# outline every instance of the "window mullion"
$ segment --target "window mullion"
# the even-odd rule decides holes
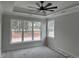
[[[34,24],[33,26],[34,23],[32,21],[32,40],[34,40],[34,29],[33,31],[34,28]]]
[[[21,23],[22,27],[22,43],[24,40],[24,21],[20,20],[22,21],[22,25]]]
[[[46,19],[46,39],[48,36],[48,19]]]
[[[40,29],[40,41],[42,38],[42,24],[41,22]]]

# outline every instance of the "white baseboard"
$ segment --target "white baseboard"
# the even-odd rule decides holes
[[[78,58],[78,57],[71,54],[72,53],[67,52],[62,49],[56,48],[54,48],[54,50],[63,55],[66,57],[71,58]]]

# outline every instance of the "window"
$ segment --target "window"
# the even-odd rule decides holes
[[[50,21],[52,20],[48,21],[48,37],[53,37],[54,39],[54,20]]]
[[[16,19],[12,19],[11,22],[11,37],[12,35],[11,43],[25,42],[28,41],[40,40],[40,36],[41,30],[40,32],[41,28],[40,30],[41,24],[41,22],[33,22],[25,20],[21,20],[17,19],[16,21]]]
[[[14,43],[18,42],[22,42],[22,31],[21,24],[21,20],[11,20],[11,32],[12,36],[11,43],[13,43],[16,42]]]
[[[28,21],[24,21],[24,32],[23,30],[24,34],[24,42],[27,41],[31,41],[32,39],[32,22]]]
[[[41,23],[39,22],[34,22],[33,25],[34,36],[34,40],[40,40],[40,29]]]

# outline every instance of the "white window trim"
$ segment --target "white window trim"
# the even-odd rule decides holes
[[[24,32],[23,34],[24,30],[22,33],[23,33],[22,38],[22,42],[12,42],[14,43],[11,42],[12,36],[12,34],[10,40],[10,44],[16,44],[21,43],[32,42],[37,41],[41,41],[42,37],[42,28],[40,26],[40,40],[34,40],[34,29],[33,31],[34,27],[34,25],[33,27],[34,22],[40,22],[42,25],[41,21],[33,21],[29,21],[32,22],[32,40],[30,41],[24,41]],[[12,18],[10,21],[10,35],[11,33],[11,22]],[[27,19],[26,21],[28,21]],[[13,18],[13,20],[14,20],[14,19]],[[16,18],[16,20],[17,20],[17,19]],[[21,20],[21,19],[20,18],[20,20]]]

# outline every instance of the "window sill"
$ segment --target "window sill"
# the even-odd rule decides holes
[[[43,40],[34,40],[30,41],[26,41],[22,42],[10,43],[11,44],[21,44],[26,43],[37,42],[41,42]]]

